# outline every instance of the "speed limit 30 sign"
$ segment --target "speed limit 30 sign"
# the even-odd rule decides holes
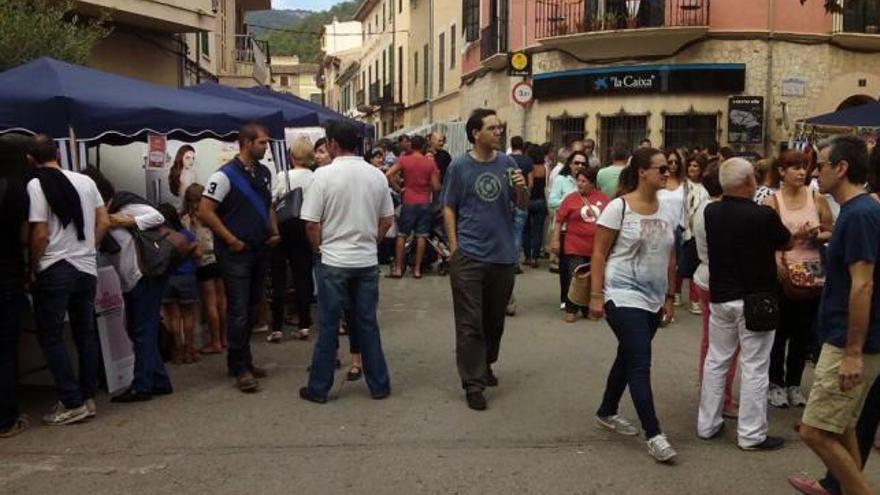
[[[523,81],[516,84],[512,90],[512,97],[514,102],[522,106],[527,106],[533,101],[534,95],[532,85]]]

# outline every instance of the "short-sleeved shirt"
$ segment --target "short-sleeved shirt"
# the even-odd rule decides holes
[[[402,157],[399,162],[403,177],[404,190],[403,193],[403,204],[426,204],[431,203],[432,197],[431,176],[439,170],[434,160],[419,153],[414,153]]]
[[[0,179],[0,232],[5,233],[0,238],[0,287],[11,284],[19,289],[24,285],[25,273],[24,248],[20,233],[23,225],[28,219],[28,196],[22,183]]]
[[[739,300],[748,294],[776,290],[778,286],[775,253],[787,245],[790,239],[790,233],[774,209],[757,205],[749,198],[724,196],[722,200],[708,204],[704,213],[709,262],[711,303],[722,303]]]
[[[532,171],[534,164],[532,160],[528,156],[521,154],[512,154],[508,156],[510,156],[516,164],[522,173],[525,178]]]
[[[880,261],[877,256],[880,252],[880,204],[868,194],[862,194],[843,204],[828,247],[826,277],[820,316],[820,332],[823,342],[841,348],[846,347],[849,317],[849,299],[852,280],[849,271],[850,265],[860,261],[874,264],[874,289],[872,294],[868,329],[864,349],[866,353],[880,353]]]
[[[266,166],[258,161],[250,172],[237,156],[209,177],[203,196],[219,203],[216,212],[227,229],[240,240],[253,247],[262,246],[269,237],[268,216],[271,200],[272,174]],[[232,173],[239,173],[253,193],[255,201],[251,201],[245,193],[233,185],[224,169]],[[215,238],[215,247],[224,246],[223,240]],[[257,204],[263,212],[257,211]]]
[[[657,212],[650,215],[642,215],[636,212],[620,197],[611,201],[600,216],[598,225],[617,231],[616,238],[606,260],[604,279],[604,293],[606,302],[612,301],[616,306],[641,309],[651,312],[658,312],[663,306],[668,285],[668,273],[669,259],[675,241],[674,234],[677,218],[668,205],[660,202]]]
[[[39,179],[31,179],[27,186],[30,203],[28,220],[32,223],[47,223],[49,232],[49,241],[39,262],[38,272],[42,272],[59,261],[66,261],[79,271],[97,277],[97,254],[95,238],[96,209],[103,207],[104,203],[93,180],[85,175],[65,170],[61,171],[78,193],[83,214],[85,240],[79,241],[73,221],[63,228],[59,218],[53,213],[41,186]]]
[[[452,157],[445,149],[439,149],[434,152],[434,160],[440,172],[441,180],[442,182],[445,178],[446,173],[452,161]]]
[[[188,275],[196,273],[196,261],[193,257],[188,257],[179,264],[177,268],[176,274],[181,275]],[[187,238],[192,243],[197,241],[196,234],[185,228],[179,232]]]
[[[587,257],[591,257],[597,226],[597,222],[603,209],[608,206],[608,198],[598,190],[594,190],[585,198],[577,193],[571,193],[563,200],[556,214],[556,220],[558,224],[566,224],[563,251],[564,255],[573,255]]]
[[[305,192],[300,218],[306,221],[321,223],[321,246],[322,264],[340,268],[364,268],[378,265],[378,219],[394,216],[394,208],[385,175],[375,167],[359,157],[346,156],[337,158],[329,165],[316,169],[311,186]]]
[[[609,197],[614,197],[617,193],[619,185],[619,177],[624,166],[620,165],[611,165],[599,170],[597,176],[597,185],[604,194]]]
[[[467,152],[454,160],[447,173],[442,196],[444,206],[454,210],[456,217],[457,249],[468,257],[484,263],[507,264],[517,263],[517,255],[514,243],[513,224],[513,208],[514,190],[508,180],[507,169],[517,165],[506,155],[499,152],[491,162],[482,162],[475,159]]]

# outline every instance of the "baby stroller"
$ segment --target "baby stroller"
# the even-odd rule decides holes
[[[433,225],[431,231],[426,239],[427,243],[424,256],[422,262],[422,271],[430,269],[435,262],[437,270],[438,275],[444,276],[448,273],[449,263],[451,255],[446,239],[443,223],[442,212],[438,210],[434,213]],[[407,241],[406,246],[406,265],[412,269],[415,264],[415,256],[416,246],[414,237],[410,237]]]

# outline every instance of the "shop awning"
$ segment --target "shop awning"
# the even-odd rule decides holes
[[[834,112],[813,117],[806,120],[808,124],[832,126],[859,127],[880,127],[880,103],[869,103],[869,104],[848,108]]]
[[[278,101],[292,103],[306,107],[317,113],[321,126],[333,121],[342,121],[351,123],[358,127],[364,137],[371,138],[373,134],[373,126],[357,120],[345,116],[328,108],[288,93],[278,92],[268,89],[260,87],[254,87],[241,90],[250,94],[274,99]]]
[[[282,114],[278,109],[215,97],[158,85],[48,58],[41,58],[0,74],[0,133],[19,131],[30,133],[45,133],[56,139],[69,139],[73,133],[77,141],[119,144],[145,140],[149,133],[163,134],[170,138],[189,142],[211,137],[225,140],[234,138],[241,124],[252,120],[267,126],[272,139],[284,140]]]

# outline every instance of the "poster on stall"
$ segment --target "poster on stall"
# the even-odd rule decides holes
[[[733,144],[761,144],[764,140],[764,98],[760,96],[731,96],[729,100],[728,125],[728,143]]]
[[[133,380],[134,358],[133,347],[125,329],[125,307],[119,279],[113,267],[105,266],[98,269],[98,276],[95,306],[97,324],[105,371],[107,379],[108,391],[111,395],[128,387]]]
[[[148,152],[146,166],[146,170],[164,169],[166,159],[167,141],[165,135],[152,134],[148,134]]]

